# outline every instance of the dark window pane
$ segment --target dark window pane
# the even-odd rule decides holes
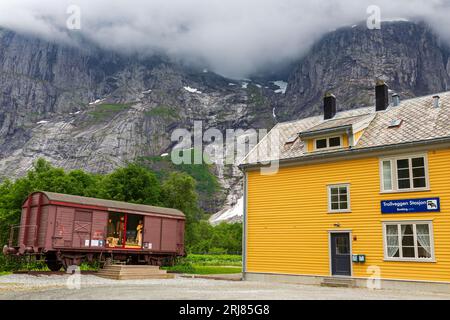
[[[331,197],[331,201],[334,202],[338,202],[339,201],[339,197],[336,195],[332,195]]]
[[[340,137],[334,137],[329,139],[329,146],[332,147],[336,147],[341,145],[340,141]]]
[[[424,167],[424,158],[422,157],[420,158],[413,158],[412,161],[412,166],[415,167]]]
[[[340,187],[339,189],[339,193],[342,194],[347,194],[347,188],[345,187]]]
[[[426,182],[425,178],[418,178],[413,180],[414,188],[425,188],[426,186]]]
[[[415,256],[414,247],[402,247],[403,258],[415,258]]]
[[[327,146],[327,140],[325,139],[319,139],[321,140],[316,140],[316,149],[320,149],[328,147]]]
[[[342,195],[342,193],[339,198],[339,199],[341,202],[346,201],[347,201],[347,195],[345,194]]]
[[[425,169],[423,168],[414,168],[413,171],[413,177],[425,177]]]
[[[410,180],[408,179],[406,180],[400,180],[398,181],[398,185],[399,189],[409,189],[410,187]]]
[[[423,247],[419,245],[418,246],[418,258],[431,258],[431,248],[429,247]]]
[[[400,159],[402,160],[397,160],[397,168],[409,168],[409,160],[407,159]]]
[[[338,193],[338,188],[331,188],[331,194],[333,195],[337,195]]]
[[[348,254],[350,251],[349,245],[348,238],[344,237],[339,237],[337,238],[336,239],[336,253],[339,254]]]
[[[331,205],[331,209],[334,210],[339,210],[339,204],[337,203],[332,203]]]
[[[404,170],[406,169],[401,169],[399,170],[398,171],[398,178],[401,179],[409,178],[409,171],[408,169]]]
[[[414,236],[410,235],[412,236],[407,235],[409,236],[403,236],[402,239],[402,246],[414,246]]]
[[[347,202],[342,202],[340,206],[341,211],[342,210],[344,210],[348,209],[348,205]]]

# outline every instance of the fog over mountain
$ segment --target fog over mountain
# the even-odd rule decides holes
[[[75,39],[86,38],[105,48],[126,52],[137,52],[143,54],[163,53],[174,59],[206,68],[229,77],[244,77],[250,74],[277,67],[281,64],[297,59],[306,53],[313,43],[326,33],[334,29],[366,20],[370,16],[367,12],[368,5],[377,4],[381,9],[381,19],[386,20],[400,18],[404,19],[423,20],[433,27],[443,40],[450,43],[450,0],[380,0],[376,3],[372,0],[335,0],[315,1],[293,0],[188,0],[94,0],[16,0],[12,1],[0,0],[0,26],[19,32],[40,36],[48,40],[76,43]],[[77,5],[81,11],[81,30],[70,30],[66,28],[66,22],[70,15],[66,11],[70,5]]]

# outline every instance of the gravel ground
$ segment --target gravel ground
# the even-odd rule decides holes
[[[374,290],[362,289],[332,288],[308,285],[286,284],[263,282],[227,281],[204,279],[193,279],[178,277],[174,279],[121,281],[105,279],[92,275],[82,275],[79,289],[73,288],[74,278],[67,275],[36,276],[13,274],[0,277],[0,300],[11,299],[55,300],[74,299],[99,299],[103,300],[116,299],[222,299],[230,300],[301,299],[315,300],[320,299],[450,299],[449,295],[408,291]],[[72,289],[67,288],[68,281],[72,285]]]

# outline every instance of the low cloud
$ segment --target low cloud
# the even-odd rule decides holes
[[[243,77],[266,68],[301,57],[320,36],[336,28],[367,20],[367,7],[373,4],[380,6],[382,19],[402,18],[411,19],[422,19],[429,23],[445,40],[450,42],[450,0],[379,0],[377,4],[370,0],[336,0],[314,1],[292,0],[119,0],[21,0],[8,1],[3,0],[0,4],[0,26],[22,32],[31,33],[48,39],[60,41],[70,41],[78,33],[108,49],[149,54],[163,52],[173,58],[195,63],[230,77]],[[65,25],[69,15],[66,9],[71,5],[77,5],[81,10],[81,30],[68,30]]]

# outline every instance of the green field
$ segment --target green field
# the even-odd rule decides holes
[[[197,265],[210,266],[233,266],[242,267],[242,255],[222,255],[204,254],[206,255],[200,254],[189,254],[186,259],[187,261]]]
[[[238,255],[211,255],[189,254],[186,258],[180,259],[176,265],[172,267],[163,267],[163,269],[170,271],[179,273],[209,275],[214,274],[227,274],[242,273],[242,256]]]

